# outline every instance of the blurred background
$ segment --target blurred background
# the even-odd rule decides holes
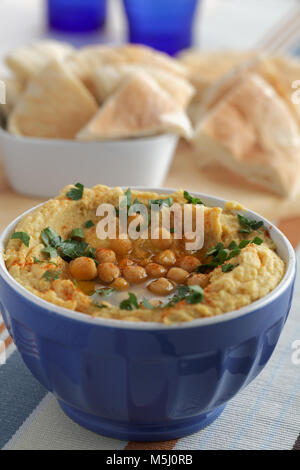
[[[287,56],[300,52],[300,2],[296,0],[16,0],[0,0],[0,78],[7,78],[7,91],[11,85],[13,100],[8,104],[2,126],[4,130],[10,112],[21,97],[25,80],[13,82],[10,78],[11,70],[6,69],[4,58],[12,51],[37,42],[49,39],[69,43],[78,48],[88,45],[123,44],[129,42],[147,45],[176,57],[186,66],[189,83],[183,83],[185,91],[192,85],[194,94],[180,110],[190,118],[193,136],[190,140],[178,132],[179,146],[169,143],[170,152],[162,151],[169,163],[162,172],[162,158],[157,150],[150,149],[147,165],[162,180],[165,187],[179,187],[194,191],[199,191],[241,201],[244,205],[270,218],[300,215],[300,191],[295,198],[290,197],[293,188],[285,187],[283,191],[274,184],[271,188],[262,181],[252,181],[250,169],[244,170],[238,167],[238,159],[233,150],[230,155],[235,167],[220,161],[220,154],[207,148],[201,126],[209,108],[210,90],[218,89],[218,80],[223,80],[242,64],[247,64],[254,50],[264,58],[269,53],[275,57],[257,64],[256,71],[263,80],[266,88],[264,99],[266,104],[270,88],[285,109],[297,137],[300,137],[300,113],[298,104],[291,103],[292,84],[300,80],[300,61]],[[83,179],[82,172],[81,147],[69,140],[70,154],[67,158],[61,146],[54,152],[46,141],[39,143],[37,139],[31,143],[36,149],[36,163],[26,164],[24,156],[30,157],[34,154],[27,148],[28,140],[12,154],[12,146],[18,145],[19,140],[11,137],[7,132],[0,132],[0,190],[2,201],[7,198],[6,208],[12,206],[11,215],[17,209],[30,207],[35,200],[28,200],[14,192],[43,198],[54,194],[34,188],[47,172],[45,154],[51,151],[51,166],[55,155],[61,156],[60,165],[64,162],[69,170],[68,158],[72,159],[72,165],[75,170],[73,143],[79,155],[79,180]],[[255,149],[261,145],[261,122],[267,135],[271,135],[272,154],[268,164],[267,172],[271,173],[277,160],[278,137],[284,132],[279,129],[279,124],[285,122],[285,118],[278,118],[278,127],[274,129],[273,120],[260,116],[259,123],[253,122],[252,101],[247,99],[247,131],[257,130]],[[120,183],[118,178],[126,174],[116,170],[104,143],[99,142],[95,149],[98,165],[99,155],[105,158],[105,167],[114,179],[112,183],[105,180],[100,181],[113,186],[129,184],[128,180]],[[20,185],[12,183],[11,173],[18,174],[20,181],[27,181],[22,172],[26,166],[34,169],[29,192],[22,191]],[[126,153],[127,146],[136,143],[135,150],[126,155],[127,161],[133,156],[140,162],[139,147],[144,158],[145,152],[136,135],[129,135],[129,140],[120,147]],[[25,70],[30,64],[34,68],[40,57],[37,51],[31,53],[27,50],[17,52],[17,63],[21,57]],[[149,178],[143,167],[143,175],[138,175],[136,164],[131,168],[128,162],[128,170],[140,185],[142,176]],[[230,143],[233,147],[237,133],[233,124],[228,133],[232,138]],[[300,178],[300,154],[297,148],[297,171],[290,170]],[[282,168],[289,160],[289,147],[285,155],[281,155]],[[99,178],[94,168],[87,175]],[[67,180],[66,184],[70,182],[70,174],[61,170]],[[220,135],[224,135],[224,120],[220,128]],[[216,101],[212,106],[222,101],[222,92]],[[191,49],[187,53],[177,56],[184,49]],[[78,68],[78,77],[83,69],[81,63]],[[8,213],[2,224],[11,219]],[[277,115],[274,107],[269,116]],[[155,156],[158,162],[158,168],[154,168]],[[240,136],[241,143],[247,140],[245,136]],[[106,101],[98,98],[98,106]],[[91,156],[91,146],[85,157]],[[217,142],[218,148],[222,148],[222,142]],[[173,85],[179,82],[173,77]],[[144,105],[139,103],[135,111]],[[268,156],[269,148],[263,154]],[[167,89],[170,83],[167,79]]]
[[[244,49],[254,47],[265,34],[270,29],[294,6],[298,3],[297,0],[171,0],[164,1],[156,0],[0,0],[0,57],[15,47],[38,39],[51,38],[68,41],[77,46],[93,43],[112,43],[116,44],[131,40],[135,42],[147,43],[155,47],[164,49],[172,54],[179,49],[188,47],[190,42],[195,46],[205,49],[224,48]]]

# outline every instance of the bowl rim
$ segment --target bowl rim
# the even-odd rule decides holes
[[[146,136],[129,138],[120,139],[116,139],[93,141],[81,141],[73,139],[52,139],[48,138],[32,137],[12,134],[5,129],[0,125],[0,135],[6,139],[12,141],[16,141],[20,143],[30,144],[59,145],[68,145],[72,146],[79,145],[97,145],[102,144],[119,145],[139,143],[140,144],[150,143],[151,141],[155,141],[166,140],[171,138],[175,139],[180,137],[176,134],[166,133]]]
[[[218,315],[170,325],[166,325],[156,322],[134,322],[96,317],[92,317],[86,314],[61,307],[44,300],[33,294],[14,279],[7,270],[4,260],[4,249],[9,236],[19,221],[26,215],[46,203],[44,202],[23,213],[12,221],[0,234],[0,275],[9,285],[14,290],[29,301],[46,310],[54,314],[66,317],[73,320],[97,326],[136,330],[155,330],[182,329],[208,326],[236,319],[252,313],[254,311],[262,308],[279,297],[282,293],[292,281],[294,277],[296,268],[296,254],[291,244],[285,235],[272,223],[267,219],[261,216],[255,212],[245,208],[244,213],[251,218],[262,220],[270,229],[271,234],[275,232],[282,239],[288,254],[288,257],[285,274],[281,281],[275,289],[265,296],[242,308]],[[221,198],[193,191],[190,192],[194,195],[216,206],[224,207],[227,201]],[[149,188],[134,186],[131,190],[154,192],[161,194],[169,194],[178,190],[171,188]]]

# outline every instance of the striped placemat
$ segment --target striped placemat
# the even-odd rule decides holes
[[[6,351],[6,363],[0,366],[0,448],[6,450],[62,450],[66,449],[91,450],[169,450],[232,449],[291,449],[300,450],[300,365],[296,365],[292,359],[293,350],[292,345],[295,340],[300,340],[300,276],[298,276],[292,310],[275,352],[267,366],[257,379],[231,401],[221,416],[209,427],[190,436],[176,440],[152,443],[141,443],[121,441],[100,436],[81,427],[64,415],[52,394],[47,392],[33,377],[24,364],[11,339],[0,316],[0,341],[4,343]],[[278,225],[288,236],[296,248],[300,240],[300,218],[284,220]],[[300,246],[296,253],[300,263]]]

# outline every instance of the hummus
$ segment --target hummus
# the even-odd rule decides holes
[[[285,271],[285,265],[280,257],[266,227],[261,222],[250,220],[243,216],[243,207],[235,203],[228,203],[224,209],[204,206],[199,200],[182,191],[169,195],[135,191],[130,192],[130,201],[138,201],[149,208],[152,200],[160,201],[161,212],[169,208],[162,201],[178,203],[182,206],[189,203],[191,208],[201,204],[204,212],[204,246],[195,252],[187,252],[185,240],[176,238],[171,226],[169,240],[164,240],[160,233],[159,240],[145,239],[99,239],[97,235],[97,225],[102,218],[96,215],[97,207],[104,202],[119,207],[119,198],[125,196],[121,188],[110,188],[100,185],[90,189],[81,188],[80,195],[80,186],[64,188],[58,197],[54,198],[24,217],[18,225],[8,243],[4,255],[7,268],[14,279],[31,292],[44,300],[66,308],[97,317],[131,321],[159,322],[170,324],[223,314],[244,307],[268,294],[280,283]],[[116,220],[120,216],[116,210]]]

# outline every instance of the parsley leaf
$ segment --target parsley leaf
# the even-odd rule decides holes
[[[205,255],[205,258],[211,257],[212,258],[210,262],[201,265],[196,268],[195,273],[208,273],[212,270],[219,266],[222,266],[222,272],[229,272],[237,266],[230,263],[224,264],[227,261],[239,255],[240,255],[242,249],[251,243],[259,245],[264,242],[260,237],[256,237],[252,240],[243,240],[238,244],[234,240],[229,244],[227,250],[222,243],[218,243],[215,247],[210,248]],[[261,227],[262,222],[249,221],[246,219],[251,224],[256,227]],[[244,219],[245,219],[243,216],[239,216]],[[243,223],[247,223],[244,220]]]
[[[201,273],[205,274],[209,272],[219,266],[219,263],[215,261],[211,261],[210,263],[203,264],[197,267],[195,271],[195,273]]]
[[[26,232],[14,232],[16,233],[12,234],[11,239],[17,239],[21,241],[26,247],[29,247],[30,237]]]
[[[187,200],[188,204],[193,204],[197,205],[198,204],[205,205],[201,200],[201,199],[191,196],[189,192],[185,191],[184,192],[184,198]]]
[[[228,264],[224,264],[222,267],[222,272],[224,273],[232,271],[234,268],[238,266],[238,264],[234,265],[230,263],[226,263]]]
[[[86,252],[85,255],[85,256],[93,259],[97,265],[99,264],[98,260],[96,258],[96,249],[92,247],[89,247]]]
[[[83,257],[88,246],[88,244],[82,241],[78,241],[70,239],[66,239],[68,240],[63,241],[60,247],[60,250],[61,256],[64,260],[68,262],[79,257]]]
[[[223,243],[219,243],[214,247],[210,248],[207,252],[205,256],[206,258],[208,257],[217,255],[219,251],[224,249],[224,247]]]
[[[238,219],[241,229],[239,229],[239,233],[243,233],[248,234],[252,233],[252,231],[254,231],[258,230],[264,225],[262,221],[260,221],[250,220],[243,216],[239,214],[237,214]]]
[[[82,228],[76,228],[74,229],[73,229],[71,233],[71,237],[72,239],[75,238],[83,239],[85,238]]]
[[[80,184],[82,183],[78,183],[66,193],[67,198],[76,201],[82,199],[84,190],[84,185]]]
[[[125,193],[125,195],[123,199],[121,200],[120,205],[120,209],[124,209],[127,208],[127,212],[128,212],[132,204],[132,195],[131,190],[132,189],[128,188]],[[116,207],[117,215],[119,215],[119,209],[117,208]]]
[[[203,290],[200,286],[195,285],[191,285],[190,287],[189,285],[190,293],[186,298],[186,302],[189,304],[194,304],[201,303],[203,299],[204,295],[204,291]]]
[[[252,242],[249,240],[242,240],[239,244],[239,248],[241,249],[245,247]]]
[[[230,250],[234,250],[239,248],[239,247],[235,241],[234,240],[229,244],[228,249]]]
[[[154,307],[145,297],[142,302],[145,308],[148,309],[152,310]]]
[[[165,204],[165,206],[170,207],[173,203],[173,198],[171,197],[170,197],[163,199],[149,200],[149,207],[151,208],[152,205],[158,205],[160,210]]]
[[[102,297],[107,297],[116,291],[115,290],[114,288],[98,288],[100,289],[96,289],[95,292],[96,293]]]
[[[92,220],[89,220],[85,222],[84,227],[86,228],[90,228],[96,225],[94,223]]]
[[[107,305],[105,305],[101,302],[99,303],[95,302],[94,301],[92,305],[97,308],[101,309],[103,308],[107,308]]]
[[[261,245],[263,243],[263,239],[262,239],[259,237],[255,237],[252,241],[252,243],[259,245]]]
[[[125,310],[130,310],[139,309],[139,306],[137,298],[135,294],[131,293],[129,293],[129,295],[128,299],[123,300],[120,304],[120,309]]]
[[[41,236],[42,240],[46,247],[50,246],[56,248],[57,248],[61,245],[62,241],[61,237],[50,227],[48,227],[41,232]]]
[[[171,307],[183,300],[186,300],[187,303],[192,304],[196,304],[202,302],[204,293],[202,288],[199,286],[193,286],[179,285],[176,290],[176,291],[175,295],[173,295],[169,302],[165,305],[162,307]]]
[[[62,241],[61,237],[50,227],[48,227],[41,232],[41,236],[42,240],[45,245],[45,248],[43,248],[42,252],[48,254],[50,258],[56,258],[58,255],[57,249],[59,248],[62,242]]]
[[[60,271],[48,270],[43,274],[42,278],[50,282],[53,280],[58,280],[61,273]]]
[[[44,247],[42,250],[43,253],[48,254],[50,258],[57,258],[58,256],[58,254],[57,249],[50,246],[46,246],[48,247]]]

